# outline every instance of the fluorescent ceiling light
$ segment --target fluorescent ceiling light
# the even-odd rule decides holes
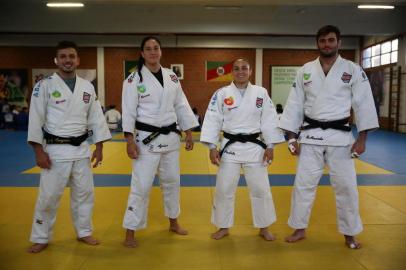
[[[84,7],[84,5],[83,3],[75,2],[77,3],[65,2],[49,2],[51,3],[47,3],[48,8],[49,7],[56,8],[61,8],[78,7]]]
[[[243,7],[239,6],[205,6],[204,9],[209,10],[239,10]]]
[[[358,5],[358,8],[361,9],[393,9],[396,8],[392,5]]]

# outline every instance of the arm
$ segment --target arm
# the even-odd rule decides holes
[[[264,95],[264,99],[263,106],[261,114],[261,132],[267,146],[263,156],[263,160],[264,164],[268,164],[272,162],[273,158],[274,158],[273,151],[274,144],[280,143],[285,141],[282,130],[278,128],[278,119],[276,111],[273,103],[271,99],[268,94],[266,89],[264,89],[265,94]]]
[[[137,116],[138,98],[138,94],[136,88],[136,80],[132,80],[130,81],[126,80],[123,84],[122,101],[122,125],[124,134],[127,144],[127,154],[129,158],[134,159],[138,159],[138,150],[134,138],[135,124]]]
[[[303,86],[303,68],[298,71],[296,76],[295,81],[290,91],[287,102],[279,123],[280,128],[286,131],[290,131],[294,133],[298,134],[300,128],[303,123],[304,115],[304,110],[305,96]]]
[[[194,128],[199,126],[199,125],[193,112],[183,91],[179,82],[177,84],[176,90],[176,94],[174,107],[177,119],[177,121],[180,127],[183,131],[191,130]]]
[[[221,100],[222,100],[221,94],[218,90],[212,97],[208,106],[203,123],[201,131],[201,136],[200,141],[204,143],[209,146],[210,150],[210,159],[212,164],[219,165],[220,161],[220,157],[219,152],[216,147],[217,142],[218,143],[223,122],[223,111],[222,104]]]
[[[48,154],[44,151],[42,143],[43,143],[43,133],[42,128],[44,127],[46,119],[46,110],[48,101],[48,97],[46,91],[46,87],[42,80],[35,85],[31,99],[30,108],[29,119],[28,136],[27,141],[33,148],[35,155],[37,167],[38,166],[43,169],[50,169],[52,164]]]
[[[352,94],[352,106],[354,114],[356,126],[358,131],[373,130],[379,128],[378,119],[374,102],[371,88],[368,79],[365,74],[363,70],[358,66],[354,66],[355,70],[353,74],[354,80],[351,86]]]
[[[356,69],[354,73],[354,81],[352,85],[352,106],[354,114],[356,125],[359,132],[358,136],[356,140],[351,149],[352,154],[353,152],[353,157],[357,157],[366,151],[366,146],[367,132],[379,128],[379,124],[374,101],[371,88],[367,77],[361,67],[355,66]]]

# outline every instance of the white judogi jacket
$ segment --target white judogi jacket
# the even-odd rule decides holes
[[[73,93],[58,74],[54,74],[38,82],[33,89],[29,116],[28,141],[43,144],[45,150],[53,160],[76,160],[90,157],[90,150],[88,142],[84,141],[81,145],[77,147],[69,144],[54,144],[46,145],[43,136],[42,128],[54,135],[62,137],[76,137],[84,134],[89,130],[93,131],[92,139],[94,143],[105,141],[111,139],[111,135],[107,126],[99,101],[97,100],[93,85],[89,82],[77,76],[76,77],[75,89]]]
[[[109,109],[105,114],[106,121],[108,125],[109,129],[116,129],[118,128],[118,124],[121,119],[121,115],[119,111],[115,109]]]
[[[143,66],[141,71],[143,78],[142,83],[137,72],[133,72],[123,83],[122,104],[122,110],[123,116],[122,123],[124,132],[134,133],[136,121],[142,122],[148,124],[158,127],[168,126],[176,121],[181,130],[189,130],[199,125],[183,92],[181,85],[177,77],[171,70],[161,67],[163,76],[164,88],[147,67]],[[147,145],[149,152],[164,152],[179,149],[180,145],[180,139],[178,134],[171,132],[167,135],[161,134]],[[141,147],[144,147],[142,140],[151,134],[151,132],[141,131],[137,131],[137,141]]]
[[[266,89],[249,83],[243,96],[233,82],[231,84],[216,91],[212,97],[208,107],[202,127],[200,140],[205,143],[217,144],[220,138],[220,132],[223,131],[233,134],[251,134],[261,132],[263,140],[270,148],[277,143],[283,142],[284,138],[282,132],[277,126],[278,121],[276,111]],[[262,147],[254,143],[249,143],[235,142],[227,147],[221,159],[229,161],[245,163],[252,162],[262,162],[264,150]],[[224,138],[221,143],[221,149],[227,143],[228,139]]]
[[[330,121],[342,119],[350,116],[350,111],[352,107],[358,132],[365,130],[375,129],[379,127],[377,116],[371,89],[367,76],[360,66],[348,60],[338,57],[326,76],[323,71],[319,59],[307,63],[298,71],[279,124],[280,128],[293,132],[297,134],[303,123],[304,115],[319,121]],[[319,145],[342,146],[346,146],[352,144],[354,140],[352,133],[333,129],[322,130],[321,128],[302,130],[298,141],[302,143]]]

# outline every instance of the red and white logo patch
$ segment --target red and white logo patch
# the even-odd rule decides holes
[[[83,95],[83,99],[84,103],[87,103],[85,104],[89,103],[91,95],[92,94],[90,94],[86,92],[84,92]]]
[[[176,75],[170,75],[171,80],[176,83],[178,83],[179,80],[178,79]]]
[[[256,106],[257,108],[261,108],[263,104],[263,98],[261,98],[257,97],[256,102]]]
[[[352,77],[352,75],[345,72],[344,72],[341,78],[341,80],[345,83],[349,83]]]

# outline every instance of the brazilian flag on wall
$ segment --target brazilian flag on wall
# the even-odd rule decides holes
[[[232,73],[232,62],[209,61],[208,61],[206,61],[206,80],[209,81],[225,81],[230,82],[233,80]]]
[[[133,72],[137,70],[137,67],[138,61],[130,60],[124,60],[124,80]]]

